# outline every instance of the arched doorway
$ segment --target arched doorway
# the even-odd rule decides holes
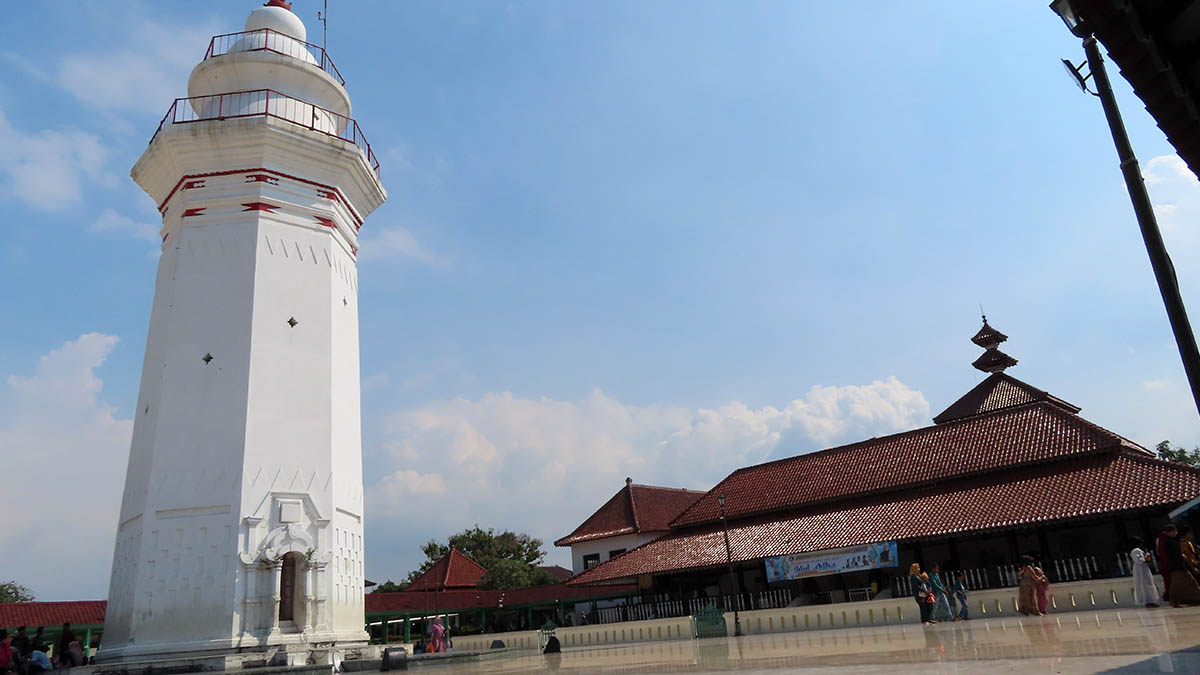
[[[283,555],[280,586],[279,621],[295,621],[295,600],[297,592],[297,584],[302,556],[294,551]]]

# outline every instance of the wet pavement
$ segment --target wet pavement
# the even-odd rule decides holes
[[[939,673],[981,675],[993,673],[1115,673],[1200,673],[1200,608],[1198,609],[1114,610],[1055,614],[1045,617],[991,618],[932,626],[900,625],[770,634],[731,638],[567,648],[559,656],[524,652],[479,662],[419,668],[432,673],[520,673],[541,671],[581,673],[682,672],[703,673],[727,672],[876,673]]]

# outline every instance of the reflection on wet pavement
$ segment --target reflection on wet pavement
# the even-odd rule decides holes
[[[439,673],[514,673],[538,671],[557,671],[583,673],[769,671],[783,669],[807,672],[871,673],[888,672],[957,673],[1200,673],[1200,608],[1163,610],[1115,610],[1058,614],[1045,617],[993,618],[932,626],[904,625],[758,635],[733,638],[570,648],[557,656],[526,652],[480,662],[420,668]]]

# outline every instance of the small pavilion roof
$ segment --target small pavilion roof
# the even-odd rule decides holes
[[[450,552],[437,561],[434,565],[409,585],[405,592],[459,589],[474,589],[486,572],[486,568],[472,560],[452,546]]]
[[[991,348],[986,350],[983,354],[972,363],[972,366],[981,371],[990,373],[1001,372],[1005,369],[1016,365],[1018,360],[1001,351],[997,348]]]
[[[985,349],[997,346],[1008,339],[1006,335],[990,326],[987,321],[985,316],[983,319],[983,325],[971,340],[975,344]]]
[[[631,478],[626,478],[626,485],[571,533],[554,542],[556,546],[566,546],[585,541],[640,532],[656,532],[668,530],[670,521],[706,493],[684,489],[634,484]]]

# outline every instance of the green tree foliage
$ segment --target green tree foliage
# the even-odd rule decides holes
[[[419,568],[410,573],[408,580],[410,584],[449,552],[452,546],[487,569],[488,573],[481,581],[481,587],[492,589],[505,589],[520,588],[554,582],[547,572],[538,570],[537,566],[544,561],[545,553],[542,549],[543,542],[526,534],[507,531],[497,533],[491,527],[485,530],[478,525],[453,535],[444,544],[435,540],[428,541],[421,549],[427,558]]]
[[[1182,447],[1172,447],[1170,440],[1164,440],[1155,447],[1159,458],[1168,461],[1189,465],[1200,465],[1200,446],[1190,451]]]
[[[506,590],[554,583],[554,579],[549,573],[534,566],[516,560],[502,559],[496,559],[487,567],[487,571],[480,581],[479,586],[485,589],[493,589]]]
[[[0,603],[27,602],[35,600],[33,592],[29,588],[11,580],[7,582],[0,583]]]
[[[384,593],[399,592],[405,590],[408,586],[410,582],[403,582],[399,583],[393,582],[390,579],[378,585],[370,591],[373,593]]]

